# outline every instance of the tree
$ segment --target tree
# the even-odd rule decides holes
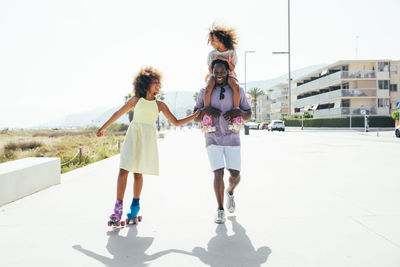
[[[158,100],[163,101],[165,98],[165,94],[162,90],[159,95],[157,97]],[[160,131],[160,115],[158,115],[157,120],[157,130]]]
[[[134,111],[132,110],[130,110],[128,114],[129,120],[129,122],[132,122],[134,114]],[[124,99],[125,105],[128,101],[132,96],[132,94],[130,93],[124,97]]]
[[[395,120],[399,120],[399,110],[395,110],[397,111],[393,111],[392,114],[392,118]]]
[[[193,96],[195,102],[197,102],[198,96],[198,92],[196,92]]]
[[[254,104],[255,119],[257,119],[257,101],[258,97],[264,95],[264,91],[261,89],[257,87],[250,89],[247,93],[250,97],[252,101]]]

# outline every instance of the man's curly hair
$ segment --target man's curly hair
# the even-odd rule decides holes
[[[238,39],[237,34],[235,29],[231,27],[227,27],[213,24],[209,30],[209,35],[208,44],[210,44],[212,38],[215,37],[222,43],[223,43],[226,48],[230,50],[235,50],[238,43]]]
[[[161,82],[162,74],[156,69],[152,67],[143,67],[138,73],[135,77],[133,82],[134,90],[134,96],[139,97],[146,97],[146,94],[150,87],[150,83],[156,81]]]

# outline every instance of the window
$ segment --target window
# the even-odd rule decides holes
[[[378,62],[378,71],[381,72],[388,72],[389,70],[389,63],[387,62]]]
[[[379,89],[383,90],[387,90],[389,87],[389,81],[387,80],[380,80],[379,79],[378,84]]]
[[[390,84],[390,91],[395,92],[397,92],[397,84]]]
[[[349,83],[343,83],[342,86],[343,89],[349,89]]]
[[[350,99],[342,99],[341,102],[341,107],[350,107]]]
[[[385,99],[381,98],[378,98],[378,107],[382,108],[383,107],[389,107],[390,105],[390,99],[384,98]]]
[[[397,66],[390,66],[390,74],[397,74]]]
[[[343,65],[342,67],[342,71],[349,71],[349,66],[347,65]]]

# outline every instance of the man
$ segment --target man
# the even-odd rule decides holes
[[[229,65],[225,61],[219,60],[214,60],[212,66],[213,74],[216,82],[216,86],[213,90],[211,96],[211,106],[204,108],[204,98],[205,90],[203,87],[198,96],[195,111],[198,109],[202,110],[201,114],[194,120],[201,123],[204,114],[210,114],[213,118],[213,124],[216,128],[216,132],[205,133],[206,146],[209,160],[214,176],[214,189],[218,206],[215,222],[220,224],[225,222],[225,214],[223,205],[224,199],[225,184],[223,179],[224,175],[224,168],[227,168],[230,174],[229,185],[225,193],[227,195],[226,204],[227,210],[232,213],[235,211],[234,190],[240,181],[241,158],[240,143],[240,132],[228,130],[231,119],[241,115],[245,121],[251,118],[251,109],[244,92],[240,87],[240,109],[233,109],[233,99],[232,101],[233,92],[227,83]]]

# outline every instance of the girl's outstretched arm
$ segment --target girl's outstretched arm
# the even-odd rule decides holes
[[[123,106],[110,117],[110,119],[106,121],[102,127],[98,130],[97,135],[99,137],[101,137],[104,133],[107,128],[108,127],[119,118],[124,114],[131,110],[133,108],[134,108],[139,99],[139,98],[135,96],[131,98],[130,98],[124,106]]]
[[[164,102],[158,101],[157,102],[158,106],[160,111],[162,111],[166,118],[172,123],[176,126],[179,126],[184,124],[192,120],[198,116],[201,112],[201,110],[198,110],[193,114],[187,117],[178,120],[170,111],[168,107]]]

